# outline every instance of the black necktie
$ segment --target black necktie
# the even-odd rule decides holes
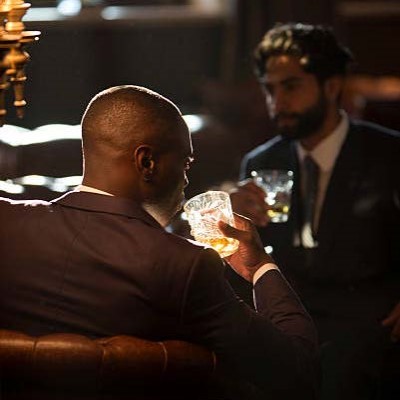
[[[313,239],[314,235],[313,227],[316,202],[318,191],[319,167],[310,155],[304,158],[304,169],[305,173],[304,180],[303,212],[303,227],[308,225]],[[307,247],[313,247],[311,243],[302,243]]]

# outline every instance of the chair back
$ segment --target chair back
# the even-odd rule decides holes
[[[82,335],[60,333],[37,337],[33,337],[16,331],[0,330],[0,400],[42,399],[58,399],[62,400],[77,399],[187,399],[208,398],[208,390],[214,391],[217,385],[216,359],[214,353],[194,344],[181,341],[166,341],[154,342],[129,336],[117,336],[99,339],[91,339]]]

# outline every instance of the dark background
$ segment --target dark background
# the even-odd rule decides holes
[[[159,0],[155,1],[110,1],[86,0],[80,14],[57,21],[26,21],[26,28],[42,31],[41,40],[27,49],[32,58],[27,68],[26,98],[28,102],[25,119],[19,121],[10,106],[6,122],[32,129],[41,125],[54,123],[78,124],[84,109],[91,97],[99,91],[113,85],[134,84],[146,86],[165,95],[178,104],[184,113],[207,115],[204,127],[193,134],[197,161],[191,173],[190,195],[227,180],[234,180],[237,176],[240,159],[245,152],[272,135],[262,96],[252,75],[251,52],[266,30],[276,22],[299,21],[332,25],[341,40],[352,49],[358,62],[354,72],[355,78],[344,98],[344,106],[352,115],[364,117],[400,130],[400,39],[400,5],[399,1],[289,0],[224,0],[226,12],[214,16],[193,13],[192,1]],[[101,16],[104,6],[129,5],[117,20],[105,20]],[[56,5],[56,1],[30,1],[34,7]],[[146,16],[139,17],[135,10],[143,11],[145,6],[162,8],[150,8]],[[173,13],[182,10],[180,18]],[[218,0],[207,3],[218,4]],[[8,103],[12,96],[8,92]]]

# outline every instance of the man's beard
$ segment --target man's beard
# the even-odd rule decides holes
[[[316,104],[301,113],[288,113],[282,112],[273,118],[273,122],[275,123],[278,133],[288,139],[294,140],[309,137],[316,133],[322,126],[327,113],[327,103],[322,94],[321,94]],[[279,119],[283,117],[292,119],[296,121],[293,125],[279,126]]]
[[[144,206],[145,210],[157,220],[162,226],[166,227],[172,220],[181,210],[183,206],[184,198],[184,194],[182,190],[178,195],[175,193],[171,193],[170,196],[164,196],[155,200],[154,199],[149,201],[145,202]]]

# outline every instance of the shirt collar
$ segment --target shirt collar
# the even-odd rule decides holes
[[[113,194],[100,190],[99,189],[84,185],[78,185],[74,190],[74,191],[81,192],[87,192],[100,194],[108,196],[114,196]]]
[[[300,162],[302,163],[306,155],[310,155],[318,165],[322,171],[328,171],[332,169],[334,165],[343,143],[347,135],[349,124],[349,120],[347,115],[344,111],[340,111],[341,119],[339,123],[332,133],[323,140],[310,152],[306,151],[301,145],[299,141],[296,141],[296,147]]]

